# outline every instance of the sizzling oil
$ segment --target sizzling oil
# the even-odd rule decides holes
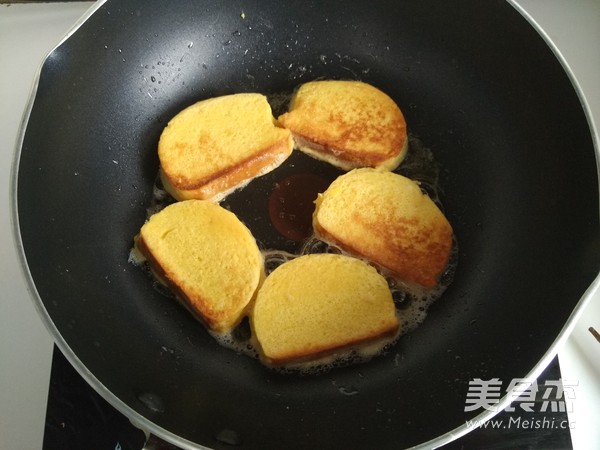
[[[220,345],[260,361],[267,366],[285,373],[315,374],[351,364],[363,363],[385,352],[403,335],[417,328],[426,318],[429,307],[442,296],[446,288],[451,284],[457,264],[458,247],[455,239],[447,267],[440,277],[438,285],[431,289],[405,283],[384,270],[377,268],[388,282],[401,326],[396,335],[377,341],[339,351],[311,361],[295,363],[280,367],[271,367],[261,354],[260,346],[254,338],[249,318],[245,317],[240,324],[229,333],[221,334],[208,331]],[[289,176],[273,184],[268,201],[268,211],[269,219],[275,232],[296,243],[292,252],[272,248],[257,238],[257,242],[262,251],[267,275],[280,265],[299,256],[314,253],[346,253],[339,248],[328,244],[315,237],[312,228],[312,216],[316,194],[324,192],[329,183],[326,179],[311,173],[301,173]],[[418,182],[422,190],[444,211],[440,196],[439,167],[431,152],[418,138],[409,135],[407,156],[395,172]],[[163,188],[157,175],[152,200],[146,212],[147,218],[175,201]],[[288,103],[290,95],[280,95],[269,98],[275,115]],[[134,247],[129,256],[130,262],[144,267],[152,275],[140,254]],[[155,287],[161,294],[174,297],[163,284],[152,277]],[[252,189],[253,182],[246,187],[240,189]],[[251,223],[245,223],[253,232]]]

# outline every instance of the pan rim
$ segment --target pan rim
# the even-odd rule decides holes
[[[19,223],[17,187],[19,167],[25,134],[31,113],[36,97],[42,69],[49,57],[74,34],[108,1],[100,0],[94,3],[42,60],[37,70],[26,107],[20,123],[10,175],[9,189],[10,216],[13,239],[21,269],[26,281],[28,292],[41,319],[60,350],[77,371],[98,394],[140,428],[184,449],[204,449],[209,448],[185,439],[159,426],[126,404],[110,391],[83,363],[71,348],[51,319],[38,292],[26,258]],[[576,77],[566,59],[545,31],[516,0],[507,0],[536,31],[543,39],[558,61],[571,82],[573,88],[579,99],[589,127],[596,158],[596,174],[600,179],[600,137],[593,121],[589,104]],[[527,380],[539,377],[558,352],[571,333],[584,310],[600,287],[600,274],[598,274],[582,296],[556,338],[543,356],[526,376]],[[467,434],[473,429],[464,424],[433,439],[409,448],[416,449],[438,447],[449,443]],[[521,385],[508,392],[499,402],[497,411],[486,411],[473,418],[471,422],[483,422],[492,418],[512,402],[513,398],[527,389],[527,385]],[[600,215],[600,204],[597,209]]]
[[[581,104],[589,128],[596,157],[596,175],[600,180],[600,134],[594,122],[590,106],[572,69],[565,57],[548,34],[534,18],[515,0],[506,1],[531,25],[544,41],[564,70]],[[579,301],[556,338],[547,351],[533,368],[524,378],[532,381],[540,376],[545,369],[557,355],[559,350],[567,340],[591,299],[600,290],[600,273],[594,280],[583,294]],[[436,448],[447,444],[469,433],[471,429],[465,424],[426,442],[410,448],[417,449]],[[481,423],[491,419],[511,404],[512,400],[528,389],[529,384],[523,384],[512,389],[499,401],[497,411],[490,411],[480,414],[473,419],[472,423]],[[598,213],[600,216],[600,204],[598,204]]]

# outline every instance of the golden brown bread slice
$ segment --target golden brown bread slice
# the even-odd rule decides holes
[[[290,155],[293,148],[293,141],[289,131],[277,125],[265,96],[257,93],[240,93],[203,100],[181,111],[169,123],[161,135],[158,146],[161,179],[166,190],[178,200],[195,198],[218,201],[233,190],[244,185],[252,179],[276,168]]]
[[[278,119],[282,125],[291,130],[298,148],[311,156],[328,162],[345,170],[360,167],[377,167],[392,170],[398,166],[406,154],[407,146],[407,135],[405,119],[400,109],[388,95],[376,88],[366,83],[354,81],[322,80],[302,84],[293,97],[288,112],[281,115]]]
[[[136,247],[146,259],[155,273],[210,330],[221,333],[231,330],[241,319],[264,277],[263,258],[254,238],[249,230],[234,214],[215,203],[197,200],[189,200],[174,203],[152,216],[142,227],[136,239]]]
[[[390,271],[394,275],[405,282],[414,283],[430,288],[436,285],[440,274],[447,265],[453,242],[453,230],[444,215],[430,198],[422,192],[417,183],[403,176],[390,172],[374,169],[364,168],[351,171],[337,178],[326,191],[318,196],[313,217],[313,227],[317,236],[325,241],[338,246],[349,253],[366,259]]]
[[[268,276],[259,291],[251,315],[251,324],[261,350],[268,363],[275,365],[289,364],[318,358],[351,347],[382,340],[386,342],[397,334],[399,323],[391,294],[386,281],[375,269],[364,262],[351,257],[337,254],[312,254],[299,257],[281,265]]]

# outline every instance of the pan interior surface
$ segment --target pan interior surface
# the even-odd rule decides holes
[[[23,141],[16,182],[17,214],[23,250],[39,300],[61,343],[76,357],[76,368],[90,373],[102,394],[118,400],[128,414],[146,418],[165,437],[214,448],[228,447],[224,434],[244,448],[304,448],[316,445],[329,448],[399,448],[422,444],[458,428],[483,411],[464,412],[468,384],[473,378],[510,380],[527,376],[549,349],[599,269],[598,185],[594,146],[582,106],[566,72],[538,34],[507,2],[303,2],[179,1],[108,0],[45,60]],[[433,305],[424,323],[375,360],[313,376],[290,376],[271,371],[249,357],[221,348],[183,308],[154,289],[146,274],[127,261],[133,238],[144,222],[158,168],[156,146],[163,127],[179,110],[201,99],[238,92],[261,92],[273,98],[314,79],[359,79],[381,88],[401,106],[410,132],[432,150],[441,168],[442,202],[459,244],[459,259],[454,281],[440,300]],[[252,230],[251,217],[267,214],[268,182],[247,186],[237,207]],[[304,170],[302,164],[273,173],[272,180]]]

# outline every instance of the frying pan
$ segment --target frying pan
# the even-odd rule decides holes
[[[580,301],[596,288],[600,261],[596,154],[584,107],[569,76],[547,43],[511,4],[501,1],[325,1],[189,1],[109,0],[98,4],[44,62],[26,119],[13,173],[14,230],[34,300],[62,352],[101,395],[142,427],[183,448],[308,448],[392,448],[442,445],[469,431],[465,420],[491,418],[491,410],[464,411],[469,380],[498,378],[504,382],[538,375],[554,355],[580,310]],[[323,78],[364,80],[386,91],[403,108],[410,132],[431,149],[440,167],[441,199],[459,244],[458,263],[453,283],[429,311],[424,323],[374,360],[312,376],[286,375],[267,369],[251,358],[220,347],[182,307],[156,290],[145,273],[127,261],[132,239],[145,219],[158,166],[156,147],[162,128],[177,111],[200,99],[236,92],[289,93],[302,82]],[[263,216],[264,195],[250,186],[243,210],[250,215]],[[505,392],[500,407],[508,405],[511,392]]]

